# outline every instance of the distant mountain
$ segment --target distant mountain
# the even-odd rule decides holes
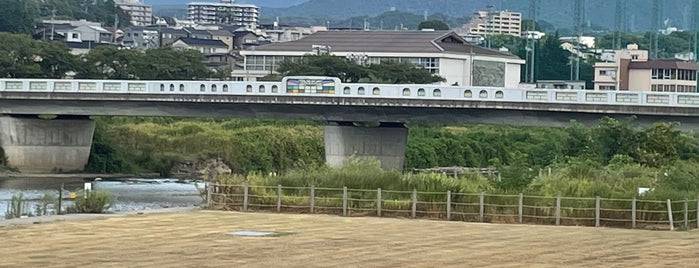
[[[429,13],[427,14],[441,13],[457,17],[470,16],[475,10],[484,10],[488,5],[492,5],[494,9],[520,11],[526,18],[528,14],[528,1],[523,0],[374,0],[309,0],[300,4],[286,8],[262,8],[261,17],[293,17],[322,18],[333,21],[343,20],[352,17],[368,15],[376,15],[393,10],[403,11],[418,14]],[[560,28],[571,27],[573,15],[573,0],[540,0],[539,11],[539,19],[547,21]],[[652,0],[626,0],[627,4],[625,20],[627,30],[645,30],[651,27],[651,20]],[[615,1],[607,0],[587,0],[585,11],[587,20],[590,25],[597,25],[608,28],[614,28]],[[687,0],[663,0],[663,18],[668,18],[670,24],[679,28],[683,28],[691,22],[691,15],[687,6]]]

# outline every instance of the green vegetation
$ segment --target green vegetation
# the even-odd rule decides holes
[[[352,83],[361,82],[392,83],[412,83],[423,84],[443,81],[443,78],[431,73],[423,68],[416,68],[414,64],[406,62],[398,62],[388,61],[377,64],[372,64],[367,67],[359,64],[354,61],[330,55],[307,55],[300,59],[286,59],[281,62],[277,71],[283,76],[306,75],[313,75],[337,77],[343,81]]]
[[[15,0],[0,0],[0,5],[4,6],[0,11],[0,32],[25,33],[32,33],[34,20],[39,19],[77,20],[82,19],[99,22],[106,26],[114,25],[115,16],[118,18],[120,26],[130,26],[130,16],[116,6],[114,0]]]
[[[444,22],[440,20],[426,20],[421,22],[418,25],[418,30],[428,29],[439,30],[450,30],[450,27]]]
[[[25,201],[23,197],[23,193],[16,193],[18,194],[14,194],[8,204],[7,209],[5,213],[5,218],[8,219],[18,218],[22,216],[23,209],[24,203]]]
[[[92,191],[80,191],[75,199],[75,205],[68,208],[68,213],[103,213],[107,212],[112,205],[114,200],[114,198],[109,192],[101,190],[96,190]]]

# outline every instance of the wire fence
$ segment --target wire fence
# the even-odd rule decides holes
[[[261,211],[332,214],[346,216],[368,216],[436,219],[454,221],[523,224],[539,224],[631,228],[662,230],[690,229],[699,228],[699,199],[675,201],[670,200],[660,201],[655,200],[631,199],[552,197],[474,193],[399,191],[377,189],[371,190],[365,189],[333,188],[270,186],[252,186],[245,183],[238,185],[208,184],[206,188],[206,204],[209,209],[216,209],[246,211]]]

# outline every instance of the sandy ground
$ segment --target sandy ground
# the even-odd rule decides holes
[[[699,232],[669,232],[598,228],[487,224],[381,218],[346,218],[337,216],[248,213],[191,210],[177,213],[129,215],[78,220],[64,220],[47,223],[0,226],[0,267],[349,267],[670,267],[696,267],[699,257]],[[288,234],[276,237],[243,237],[226,234],[236,230],[278,231]]]

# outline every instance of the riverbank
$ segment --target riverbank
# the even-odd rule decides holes
[[[152,209],[132,211],[127,211],[110,213],[100,214],[76,214],[54,215],[31,217],[10,219],[6,220],[0,220],[0,227],[5,227],[9,226],[22,225],[39,224],[56,222],[67,221],[74,221],[95,220],[133,215],[161,214],[162,213],[179,213],[193,211],[201,209],[197,206],[191,207],[180,207],[157,209]]]
[[[66,173],[44,174],[25,173],[13,172],[0,172],[0,178],[25,178],[30,179],[34,178],[47,179],[53,178],[57,179],[61,179],[96,178],[110,179],[131,178],[143,178],[150,179],[161,178],[161,174],[157,173],[127,174],[123,173],[115,174],[91,173]]]

